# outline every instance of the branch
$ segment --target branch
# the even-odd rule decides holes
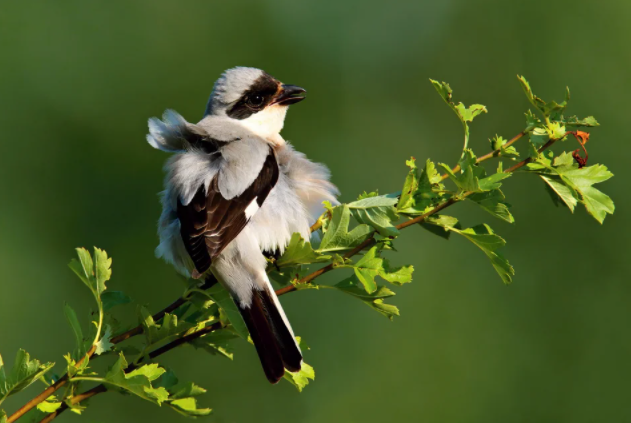
[[[222,326],[220,322],[217,322],[213,324],[197,331],[176,339],[155,350],[148,354],[149,359],[153,359],[177,347],[221,328]],[[69,400],[70,404],[73,405],[77,404],[100,393],[107,392],[107,388],[105,384],[102,383],[81,394],[76,395]],[[41,420],[40,423],[49,423],[71,406],[64,402],[56,411],[48,415]],[[130,364],[125,370],[125,374],[132,371],[139,367],[138,364]]]
[[[458,202],[472,194],[472,192],[464,192],[460,198],[453,197],[446,201],[438,205],[428,212],[422,215],[399,224],[395,226],[399,230],[422,222],[430,216]],[[298,289],[295,285],[308,283],[312,281],[316,278],[334,269],[334,265],[332,263],[315,271],[296,282],[296,284],[289,285],[276,291],[279,296]],[[370,238],[369,238],[343,256],[346,259],[358,254],[359,252],[375,243],[375,237],[376,232],[373,232]],[[529,157],[504,171],[506,173],[511,173],[529,163],[532,159]],[[476,164],[493,157],[497,157],[501,155],[501,150],[495,150],[477,159]],[[554,144],[559,139],[550,139],[547,143],[538,150],[539,153],[543,152]],[[511,145],[523,136],[527,132],[521,132],[504,145],[505,148]],[[460,170],[460,166],[456,166],[453,170],[455,172]],[[442,180],[446,179],[448,175],[442,175]]]
[[[59,379],[48,387],[35,397],[28,402],[14,413],[7,419],[7,423],[12,423],[16,421],[30,410],[46,400],[50,396],[54,394],[57,390],[66,385],[69,379],[68,372]],[[166,313],[172,312],[188,301],[185,297],[181,297],[168,306],[154,315],[153,318],[156,322],[163,318]],[[110,342],[116,344],[143,333],[143,328],[141,324],[124,333],[112,338]],[[92,357],[97,348],[94,344],[82,359],[77,362],[78,367],[86,358],[94,360],[100,356]],[[208,278],[199,289],[208,289],[218,281],[213,276]]]
[[[182,345],[222,327],[219,322],[195,332],[183,336],[151,352],[148,356],[151,360],[181,345]],[[469,196],[473,192],[466,192],[458,197],[453,197],[424,214],[396,225],[397,230],[403,229],[422,222],[429,217],[458,202]],[[27,411],[43,401],[55,391],[68,382],[68,374],[28,403],[12,416],[7,423],[11,423],[16,420]],[[301,279],[296,283],[277,290],[276,294],[280,296],[298,289],[295,285],[308,283],[335,268],[334,264],[331,263],[315,271]],[[69,403],[73,405],[97,394],[108,391],[105,385],[101,384],[72,398]],[[345,258],[353,257],[376,242],[375,236],[377,232],[373,232],[370,237],[343,256]],[[185,297],[181,297],[173,303],[153,316],[156,321],[162,318],[165,314],[173,311],[188,301]],[[138,326],[113,338],[111,342],[116,344],[142,333],[142,326]],[[46,416],[40,423],[46,423],[50,422],[69,407],[65,402],[57,411]],[[501,157],[501,148],[478,158],[476,163],[480,163],[494,157]],[[511,173],[531,162],[532,158],[528,157],[503,172]],[[523,131],[506,143],[503,148],[508,147],[524,136],[527,132]],[[551,139],[537,151],[541,153],[551,147],[558,139]],[[208,279],[199,289],[207,289],[217,281]],[[312,232],[322,227],[322,217],[311,228]],[[125,371],[133,371],[138,365],[131,364]],[[460,170],[459,165],[453,168],[454,173]],[[445,180],[449,175],[444,174],[441,180]]]

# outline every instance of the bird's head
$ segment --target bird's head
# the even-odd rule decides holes
[[[297,86],[284,84],[260,69],[245,67],[237,67],[225,71],[215,84],[208,103],[205,115],[222,116],[237,120],[258,135],[265,137],[273,136],[279,133],[283,126],[286,113],[289,105],[297,103],[305,98],[304,94],[306,90]]]

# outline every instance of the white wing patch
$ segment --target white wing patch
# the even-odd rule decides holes
[[[259,210],[259,206],[257,202],[257,197],[255,197],[247,207],[245,210],[245,214],[247,219],[249,219]]]

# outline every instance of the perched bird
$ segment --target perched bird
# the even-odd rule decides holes
[[[160,243],[155,254],[170,263],[185,276],[204,279],[213,274],[231,294],[243,317],[255,346],[268,380],[274,384],[281,379],[286,369],[293,372],[301,369],[302,355],[289,322],[267,276],[265,253],[282,253],[293,234],[297,232],[306,240],[310,239],[310,227],[322,212],[322,202],[326,200],[335,203],[338,190],[329,180],[330,174],[326,166],[312,162],[286,142],[280,134],[289,105],[303,101],[306,90],[297,86],[283,84],[262,70],[245,67],[228,69],[216,82],[208,102],[204,118],[196,124],[189,123],[176,112],[167,109],[162,120],[150,118],[147,140],[152,147],[175,154],[166,163],[165,191],[161,194],[163,209],[159,222]]]

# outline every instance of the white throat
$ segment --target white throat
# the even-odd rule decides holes
[[[284,122],[288,107],[279,105],[275,105],[266,108],[260,112],[256,113],[245,119],[238,121],[244,126],[257,135],[267,140],[274,145],[284,144],[284,139],[280,136],[280,132],[284,126]]]

